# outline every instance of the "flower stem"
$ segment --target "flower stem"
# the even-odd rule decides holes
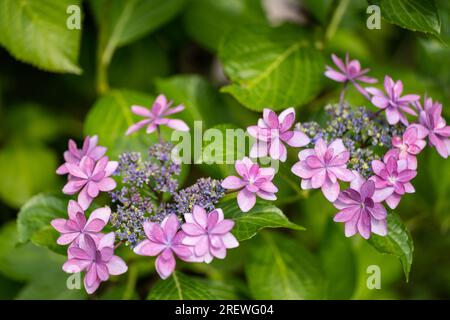
[[[120,247],[120,245],[124,242],[122,240],[120,241],[115,245],[114,249],[118,249],[116,248]]]
[[[129,266],[127,283],[126,284],[125,290],[122,297],[123,300],[129,300],[133,298],[133,296],[138,277],[138,270],[137,265],[133,264]]]
[[[371,119],[373,119],[379,116],[385,109],[381,109],[371,115],[370,118]]]
[[[162,143],[163,142],[163,138],[161,134],[161,130],[159,125],[157,125],[157,134],[159,143]]]
[[[342,108],[344,102],[345,96],[348,86],[348,82],[345,82],[345,83],[342,90],[340,94],[339,104]]]
[[[329,24],[325,32],[325,41],[329,40],[333,37],[336,32],[343,17],[350,2],[350,0],[340,0],[334,11]]]

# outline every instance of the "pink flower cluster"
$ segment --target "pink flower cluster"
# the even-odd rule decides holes
[[[83,210],[87,209],[100,192],[107,192],[113,190],[116,186],[116,182],[110,177],[114,172],[119,164],[115,161],[109,161],[108,157],[103,155],[106,151],[106,147],[97,146],[97,136],[91,137],[86,137],[82,149],[78,149],[75,143],[71,139],[69,142],[69,149],[65,152],[64,157],[66,161],[63,165],[58,168],[57,174],[68,174],[68,181],[63,189],[63,193],[70,195],[78,194],[78,202]]]
[[[310,143],[310,139],[302,132],[298,130],[292,130],[295,120],[295,111],[292,107],[281,112],[279,116],[273,111],[267,108],[263,110],[263,118],[258,120],[258,124],[247,128],[249,135],[256,139],[250,151],[250,157],[255,158],[259,158],[269,156],[272,160],[286,161],[287,157],[287,150],[285,144],[294,147],[303,147]],[[244,212],[247,212],[253,208],[256,202],[256,196],[266,200],[273,201],[277,199],[275,194],[279,190],[272,182],[276,171],[272,168],[262,168],[247,157],[245,157],[241,160],[236,161],[235,168],[240,177],[234,176],[230,176],[224,179],[221,186],[228,190],[238,191],[237,199],[239,208]]]
[[[62,190],[66,194],[73,195],[79,192],[78,201],[70,200],[68,206],[68,219],[58,218],[51,221],[51,225],[61,234],[57,241],[58,245],[69,245],[68,252],[68,261],[63,265],[63,270],[69,273],[77,273],[85,270],[84,284],[86,291],[90,294],[96,291],[102,281],[107,281],[110,275],[117,275],[127,272],[127,267],[124,261],[119,257],[114,255],[114,232],[106,234],[101,232],[108,222],[110,217],[111,211],[109,207],[105,207],[94,210],[87,219],[85,213],[95,197],[99,195],[100,191],[104,192],[113,190],[116,186],[115,181],[110,177],[117,167],[118,163],[114,161],[109,161],[105,155],[106,147],[97,146],[97,136],[85,138],[82,149],[78,149],[74,141],[69,140],[69,150],[64,153],[65,163],[57,169],[57,174],[68,174],[68,181]]]
[[[427,136],[431,146],[435,147],[442,157],[447,158],[450,153],[450,129],[442,115],[442,105],[426,98],[423,109],[419,102],[420,96],[413,94],[403,95],[403,83],[386,76],[384,82],[384,92],[376,88],[363,88],[359,83],[377,83],[376,79],[367,76],[369,69],[362,69],[359,61],[350,59],[347,53],[345,62],[333,54],[332,58],[339,70],[327,66],[325,75],[335,81],[353,85],[380,110],[375,116],[385,110],[387,122],[391,125],[401,123],[407,127],[402,136],[392,138],[392,149],[387,151],[382,161],[376,160],[372,162],[373,175],[366,180],[357,172],[349,170],[347,166],[350,156],[341,139],[327,142],[320,138],[314,142],[314,148],[301,150],[298,155],[299,160],[290,170],[301,179],[301,189],[321,189],[324,196],[340,210],[335,217],[335,221],[345,223],[345,235],[351,236],[358,232],[364,238],[369,238],[372,232],[381,235],[386,235],[387,231],[386,221],[387,213],[383,201],[392,209],[396,208],[404,194],[416,192],[411,182],[417,174],[417,155],[425,148]],[[256,141],[249,154],[253,158],[266,157],[283,162],[287,161],[287,150],[285,144],[295,147],[304,147],[312,141],[301,131],[291,129],[295,121],[295,109],[289,108],[278,115],[270,109],[264,109],[263,118],[258,120],[258,125],[248,127],[247,131]],[[239,176],[229,176],[223,180],[222,186],[232,191],[238,191],[237,199],[238,205],[243,212],[248,212],[255,205],[257,196],[266,200],[276,200],[275,193],[279,190],[272,182],[276,172],[271,168],[261,168],[248,157],[235,162],[235,169]],[[419,116],[419,121],[409,124],[408,115]],[[349,182],[351,187],[341,192],[341,182]]]
[[[384,154],[383,161],[373,160],[372,165],[373,175],[366,181],[354,171],[356,178],[351,181],[349,189],[339,193],[334,205],[341,210],[335,217],[335,221],[345,223],[345,235],[350,236],[358,232],[365,238],[369,238],[372,232],[382,235],[387,234],[386,223],[386,210],[381,204],[384,200],[391,209],[396,208],[404,194],[416,192],[411,182],[417,174],[417,156],[426,146],[425,138],[428,137],[429,144],[435,148],[442,157],[447,158],[450,154],[450,126],[447,126],[445,120],[442,116],[442,105],[426,97],[423,108],[419,102],[421,96],[413,94],[403,95],[403,84],[401,80],[395,81],[387,75],[384,80],[384,92],[376,88],[369,88],[363,89],[357,85],[358,90],[371,101],[374,106],[385,112],[387,121],[391,126],[400,122],[407,127],[402,137],[393,137],[392,142],[393,148]],[[355,59],[349,63],[348,53],[345,66],[340,59],[333,55],[333,60],[341,72],[336,72],[328,66],[325,75],[331,79],[340,82],[350,82],[355,84],[355,79],[362,82],[373,83],[364,79],[358,78],[360,65]],[[310,161],[309,167],[303,156],[304,163],[294,166],[293,171],[303,178],[314,177],[317,162]],[[418,117],[418,121],[410,124],[407,118],[407,114]],[[320,183],[317,182],[311,187],[318,187]],[[328,194],[327,198],[333,202],[333,198]],[[302,181],[302,185],[310,186]],[[350,178],[350,174],[345,176]]]
[[[201,262],[210,263],[214,258],[225,259],[227,249],[238,247],[239,243],[230,231],[234,226],[234,220],[225,219],[221,209],[216,209],[208,213],[202,207],[195,205],[192,213],[187,213],[184,215],[185,223],[181,225],[176,215],[172,214],[164,219],[161,224],[150,222],[144,222],[144,228],[147,239],[143,241],[133,249],[136,254],[147,256],[157,256],[155,263],[156,269],[161,278],[165,279],[171,275],[175,269],[176,263],[175,256],[184,261],[189,262]]]
[[[96,291],[101,282],[108,280],[111,275],[118,275],[127,272],[127,264],[119,257],[114,255],[114,251],[121,243],[115,244],[115,232],[101,233],[109,221],[111,214],[110,208],[106,206],[92,211],[87,218],[85,212],[100,193],[114,190],[117,184],[111,177],[118,167],[118,163],[105,156],[106,148],[97,145],[98,137],[86,137],[80,150],[74,141],[69,140],[69,149],[64,153],[65,163],[56,170],[59,175],[68,174],[68,180],[62,192],[69,195],[78,194],[77,201],[71,199],[68,204],[68,219],[58,218],[51,221],[51,225],[61,234],[56,242],[60,245],[68,245],[68,259],[63,266],[64,271],[70,273],[85,272],[84,285],[89,294]],[[160,224],[145,220],[143,227],[147,239],[139,243],[134,249],[135,254],[147,256],[157,256],[155,264],[158,274],[164,279],[171,275],[176,265],[176,257],[188,262],[201,262],[210,263],[214,258],[225,259],[227,249],[238,247],[239,243],[231,232],[234,226],[234,220],[225,219],[221,209],[216,209],[208,213],[201,207],[196,205],[191,213],[184,213],[185,223],[181,224],[176,214],[170,214]],[[166,117],[185,109],[182,105],[172,108],[164,95],[159,95],[150,110],[139,106],[132,106],[132,112],[147,118],[131,126],[127,131],[127,135],[147,126],[147,133],[158,132],[161,124],[179,130],[190,130],[182,120],[170,119]],[[277,189],[270,183],[260,184],[259,180],[254,182],[260,196],[268,198]],[[254,179],[260,174],[274,177],[273,169],[260,170],[256,167],[245,172],[250,180]]]

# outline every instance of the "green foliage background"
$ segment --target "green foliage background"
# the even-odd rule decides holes
[[[323,76],[325,62],[329,64],[331,51],[343,56],[347,52],[372,69],[372,74],[380,79],[386,74],[403,81],[407,93],[426,94],[444,103],[444,116],[450,116],[450,6],[448,0],[299,0],[292,10],[300,20],[274,23],[263,0],[0,0],[0,299],[87,299],[84,291],[66,289],[67,275],[61,271],[65,251],[54,244],[57,234],[47,224],[52,218],[65,215],[66,199],[59,192],[64,182],[55,172],[70,136],[81,142],[84,135],[98,133],[101,143],[109,148],[108,156],[115,157],[125,150],[145,150],[155,137],[139,134],[125,138],[123,134],[136,119],[129,109],[130,104],[149,105],[159,92],[188,106],[182,116],[189,124],[202,119],[204,128],[242,128],[255,123],[264,106],[278,110],[295,105],[299,121],[322,118],[325,103],[338,99],[339,87]],[[428,150],[419,157],[419,174],[414,183],[418,193],[406,196],[389,220],[390,238],[373,237],[368,243],[357,237],[345,239],[342,226],[331,222],[335,210],[319,193],[300,191],[298,179],[282,169],[275,181],[280,190],[276,204],[259,203],[249,215],[242,215],[228,199],[223,204],[224,211],[238,221],[237,236],[242,242],[238,249],[230,250],[226,260],[206,265],[180,263],[179,270],[168,281],[157,280],[153,258],[141,258],[122,248],[119,254],[130,261],[130,272],[107,283],[90,299],[351,299],[450,298],[450,162],[438,157],[434,150]],[[200,165],[185,168],[185,185],[202,175],[223,177],[231,171],[229,166]],[[371,4],[380,5],[382,15],[381,30],[366,29],[367,7]],[[68,30],[66,8],[71,5],[81,6],[83,30]],[[367,267],[381,266],[381,290],[369,290],[366,285]],[[354,90],[347,96],[353,105],[366,103]],[[293,153],[287,163],[296,161]]]

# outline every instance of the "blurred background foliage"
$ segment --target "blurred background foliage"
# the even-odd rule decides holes
[[[339,88],[322,75],[332,51],[342,56],[347,52],[372,69],[372,74],[380,79],[386,74],[403,81],[407,92],[430,96],[442,101],[447,119],[450,115],[450,7],[448,0],[338,0],[14,0],[0,0],[0,200],[0,299],[85,299],[83,291],[66,289],[67,275],[60,270],[65,257],[38,244],[49,243],[46,225],[20,227],[35,230],[29,242],[20,240],[16,220],[20,208],[36,194],[50,192],[57,194],[65,181],[54,174],[70,136],[80,142],[85,134],[99,134],[100,143],[107,146],[112,157],[127,149],[145,150],[154,138],[140,134],[127,138],[122,135],[134,118],[129,109],[132,103],[148,105],[159,92],[187,106],[183,116],[186,121],[203,120],[203,127],[243,127],[255,123],[263,107],[278,109],[295,106],[299,121],[321,117],[324,105],[337,99]],[[230,252],[225,261],[216,261],[210,265],[182,265],[183,274],[177,272],[177,278],[185,291],[185,298],[340,299],[450,298],[450,163],[437,156],[435,150],[428,150],[419,157],[419,174],[414,183],[418,193],[405,197],[397,211],[414,239],[414,258],[408,283],[397,257],[378,253],[373,246],[357,237],[345,239],[341,226],[331,222],[335,209],[317,192],[302,192],[298,181],[282,170],[277,179],[280,192],[276,205],[294,222],[306,227],[306,231],[265,231]],[[152,259],[137,257],[125,249],[120,254],[134,260],[128,273],[105,284],[93,299],[171,298],[170,282],[157,282]],[[50,211],[64,210],[58,197],[50,204],[34,197],[31,204],[39,207],[30,221],[39,224]],[[201,175],[224,176],[231,168],[201,165],[191,167],[188,182]],[[80,5],[82,13],[82,30],[68,30],[66,8],[71,4]],[[366,26],[368,4],[378,4],[381,8],[381,30],[369,30]],[[381,290],[369,290],[366,285],[369,265],[381,266]],[[347,98],[354,106],[367,103],[356,91],[350,91]],[[275,58],[286,52],[290,53],[281,63]],[[25,216],[29,203],[20,214]],[[296,161],[293,153],[288,163]]]

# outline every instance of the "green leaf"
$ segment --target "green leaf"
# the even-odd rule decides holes
[[[15,105],[8,110],[2,124],[9,137],[32,143],[41,142],[54,141],[63,133],[71,133],[79,129],[75,127],[74,120],[66,116],[62,117],[50,111],[46,107],[33,103],[27,103],[23,104]]]
[[[450,2],[446,0],[436,0],[436,5],[438,9],[439,15],[441,19],[441,34],[440,32],[441,39],[447,44],[447,48],[450,43]]]
[[[184,15],[184,26],[188,34],[194,39],[207,48],[216,51],[223,36],[232,28],[245,22],[264,22],[266,19],[260,0],[192,0],[189,4]]]
[[[153,37],[147,37],[131,44],[117,51],[111,63],[109,70],[109,79],[112,87],[136,90],[144,92],[154,92],[154,82],[156,78],[168,76],[171,70],[171,62],[168,54],[161,44]],[[123,74],[127,74],[126,78]],[[133,70],[133,72],[128,71]]]
[[[37,144],[32,145],[12,144],[0,149],[0,175],[2,178],[0,181],[0,198],[7,204],[12,207],[18,208],[34,195],[40,192],[52,190],[56,186],[57,178],[55,171],[57,167],[57,161],[55,153],[51,150]]]
[[[16,59],[28,63],[45,70],[55,72],[63,72],[80,74],[81,70],[77,63],[79,51],[81,31],[77,29],[71,30],[67,28],[66,21],[70,16],[65,12],[70,5],[74,5],[81,6],[81,0],[0,0],[0,44],[6,48]]]
[[[63,218],[67,216],[67,200],[57,196],[52,195],[40,194],[29,200],[21,209],[18,215],[17,221],[18,235],[18,239],[20,243],[24,243],[32,239],[33,235],[42,229],[50,226],[50,221],[56,218]]]
[[[292,106],[299,106],[308,103],[320,92],[324,69],[324,63],[322,53],[313,47],[313,42],[309,31],[288,25],[277,28],[271,28],[264,25],[251,25],[231,30],[224,39],[220,48],[219,55],[226,74],[233,83],[222,88],[222,91],[230,93],[245,106],[253,110],[261,111],[266,107],[279,110]]]
[[[310,299],[320,299],[325,297],[325,283],[320,266],[316,258],[307,251],[296,241],[288,237],[272,233],[263,232],[261,237],[259,237],[253,241],[245,271],[251,294],[254,299],[274,299],[287,300]]]
[[[249,145],[249,137],[245,130],[234,125],[230,124],[221,124],[210,128],[211,135],[204,133],[202,159],[202,169],[207,172],[212,176],[216,178],[223,178],[235,173],[234,162],[241,159],[246,155],[246,150],[250,150]]]
[[[356,277],[357,267],[356,260],[351,243],[343,234],[340,227],[332,221],[329,221],[326,228],[325,235],[320,247],[320,257],[327,281],[327,299],[349,299],[353,296],[356,286]]]
[[[68,249],[64,246],[61,246],[56,243],[57,238],[61,235],[50,225],[51,220],[58,218],[67,218],[67,200],[61,197],[47,194],[41,194],[32,198],[23,206],[18,215],[17,221],[18,237],[18,241],[21,243],[25,243],[29,241],[36,245],[45,247],[59,254],[66,255]]]
[[[394,1],[390,0],[377,0],[372,2],[379,5],[381,9],[381,15],[386,21],[399,26],[405,29],[427,33],[435,35],[439,35],[441,30],[441,23],[438,11],[435,4],[434,0],[398,0]]]
[[[369,240],[369,243],[375,247],[380,253],[390,254],[399,258],[402,264],[406,280],[408,281],[413,259],[413,253],[414,249],[413,242],[411,235],[404,224],[396,214],[390,213],[387,218],[388,233],[385,237],[373,234]]]
[[[211,293],[216,299],[221,300],[239,300],[239,295],[238,288],[230,282],[234,282],[227,279],[226,282],[224,281],[213,280],[204,278],[199,278],[195,280],[205,288],[208,288],[209,293]],[[231,279],[234,280],[236,279]]]
[[[125,1],[119,0],[91,0],[91,6],[100,29],[101,60],[105,65],[109,64],[116,49],[140,38],[153,31],[173,18],[183,7],[185,0],[129,0]]]
[[[183,274],[179,272],[174,272],[167,280],[159,280],[152,288],[147,298],[149,300],[209,300],[216,299],[204,286],[203,284],[192,277]]]
[[[327,18],[329,18],[329,14],[332,8],[333,2],[333,0],[304,0],[303,3],[309,12],[318,20],[322,23],[323,23],[327,22]]]
[[[142,119],[131,112],[131,105],[139,105],[147,107],[151,106],[155,98],[139,92],[124,90],[113,90],[98,99],[89,112],[85,121],[84,131],[85,135],[98,135],[100,144],[108,148],[108,154],[112,157],[116,158],[121,153],[127,151],[139,151],[146,155],[147,150],[151,143],[157,141],[157,137],[156,133],[150,134],[146,134],[144,129],[125,137],[128,127]]]
[[[45,247],[58,254],[63,255],[67,255],[67,246],[62,246],[57,244],[57,240],[61,234],[51,226],[46,226],[34,233],[30,239],[33,244],[40,246]]]
[[[119,0],[90,0],[96,18],[102,30],[107,37],[107,47],[111,46],[115,48],[128,44],[138,39],[155,30],[172,19],[183,7],[185,0],[129,0],[125,1]]]
[[[87,295],[83,286],[83,278],[81,277],[79,289],[68,289],[66,284],[67,280],[70,275],[63,272],[58,268],[49,273],[41,273],[41,277],[34,279],[25,286],[14,299],[21,300],[77,300],[86,299]]]
[[[26,282],[26,284],[20,291],[15,299],[82,299],[86,297],[81,278],[80,286],[80,290],[69,290],[65,284],[69,276],[61,270],[61,266],[67,258],[53,253],[46,249],[34,245],[30,243],[21,245],[16,244],[19,238],[15,222],[11,222],[2,226],[0,230],[0,273],[11,279],[21,282]]]
[[[21,287],[21,284],[6,277],[1,274],[0,275],[0,299],[3,300],[12,300],[17,294]]]
[[[239,209],[236,198],[232,198],[224,201],[217,206],[223,210],[225,218],[234,220],[235,225],[232,231],[233,235],[240,241],[249,239],[255,236],[259,230],[266,228],[286,228],[296,230],[305,230],[303,227],[293,223],[288,220],[281,210],[269,202],[260,200],[258,199],[254,207],[249,211],[244,213]]]

